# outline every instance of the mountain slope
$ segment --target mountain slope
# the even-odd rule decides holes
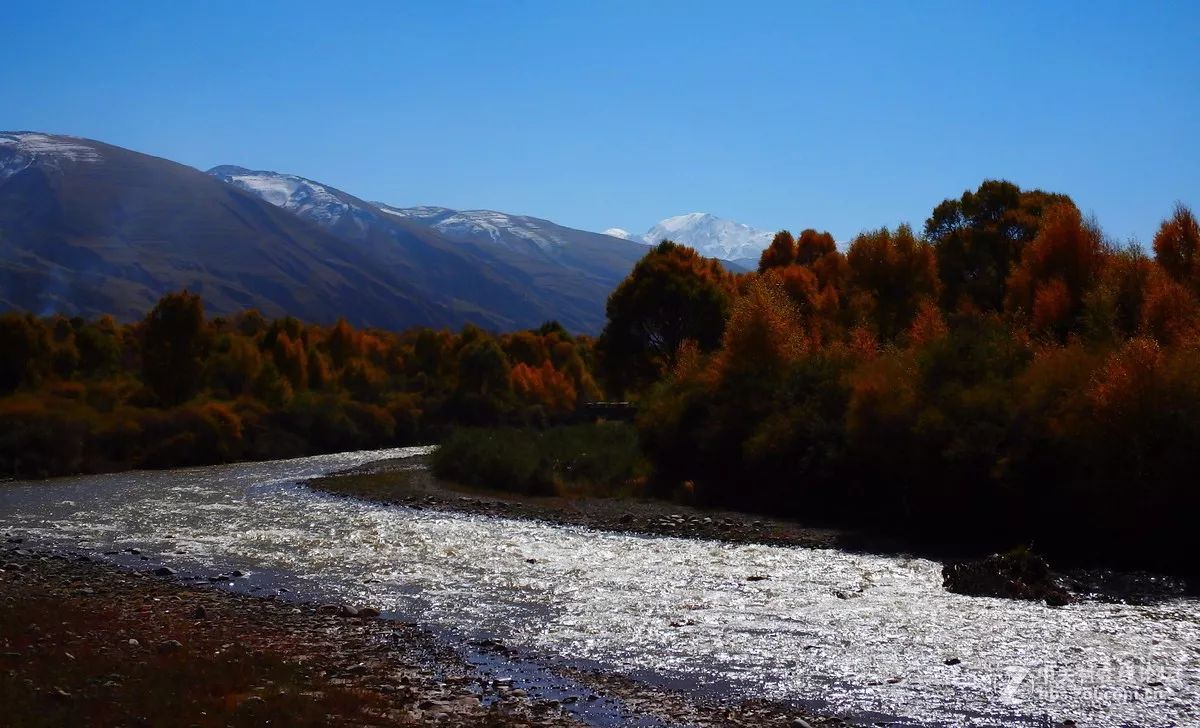
[[[454,210],[430,207],[401,208],[381,204],[383,211],[436,231],[448,239],[477,250],[505,250],[532,270],[555,272],[557,281],[543,280],[543,284],[573,290],[580,286],[602,293],[604,300],[646,252],[644,247],[636,242],[567,227],[539,218],[485,210]]]
[[[90,140],[31,133],[0,133],[0,306],[46,313],[53,311],[89,316],[107,312],[128,319],[143,315],[164,292],[185,287],[202,294],[214,313],[227,313],[252,305],[269,315],[291,314],[317,321],[331,321],[340,313],[364,325],[395,326],[410,322],[452,323],[455,313],[437,301],[430,301],[401,279],[382,273],[367,259],[317,227],[186,166]]]
[[[645,250],[635,244],[523,217],[517,227],[543,230],[554,239],[533,239],[520,233],[507,245],[483,228],[446,224],[442,229],[303,178],[222,166],[209,175],[184,165],[91,140],[29,132],[0,132],[0,308],[89,316],[110,313],[127,320],[142,316],[164,292],[186,287],[203,295],[211,312],[222,315],[253,306],[270,316],[289,314],[320,323],[344,316],[357,325],[396,328],[418,325],[458,327],[469,321],[494,330],[532,327],[554,317],[572,330],[594,332],[602,328],[606,296]]]
[[[502,327],[531,326],[555,318],[572,330],[596,333],[603,325],[606,297],[645,252],[644,246],[598,234],[567,228],[542,219],[483,210],[461,211],[438,207],[403,208],[365,201],[328,185],[293,175],[221,165],[208,173],[320,226],[357,247],[368,250],[386,266],[404,271],[406,278],[433,295],[450,295],[461,305],[481,304],[481,312],[508,323]]]

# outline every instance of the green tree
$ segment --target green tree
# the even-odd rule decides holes
[[[999,310],[1003,305],[1008,275],[1020,257],[1023,249],[1037,235],[1043,214],[1049,207],[1059,204],[1074,205],[1068,196],[1039,190],[1024,191],[1011,182],[986,179],[975,192],[965,191],[959,200],[946,199],[936,207],[925,224],[924,234],[936,250],[944,306],[952,309],[966,302],[984,310]]]
[[[599,342],[603,368],[611,390],[618,393],[653,382],[673,365],[680,345],[686,340],[695,340],[702,351],[712,351],[719,345],[729,310],[733,286],[732,276],[715,260],[703,258],[692,249],[664,240],[639,261],[630,274],[609,297],[607,305],[607,323]]]
[[[24,382],[36,375],[35,362],[42,345],[41,324],[31,316],[14,313],[6,313],[0,316],[0,393],[7,393],[16,389]]]
[[[466,345],[460,354],[458,385],[460,391],[488,396],[500,396],[508,392],[509,386],[510,364],[505,353],[493,337],[483,334]]]
[[[143,375],[146,383],[163,405],[175,405],[190,399],[200,390],[203,380],[204,360],[207,350],[208,334],[202,301],[199,296],[185,291],[164,295],[143,322]]]

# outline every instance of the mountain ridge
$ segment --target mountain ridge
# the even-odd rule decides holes
[[[400,207],[380,202],[368,202],[329,185],[295,175],[224,165],[212,168],[208,173],[303,217],[356,244],[369,246],[384,256],[388,265],[404,268],[414,262],[391,248],[391,238],[417,236],[425,240],[426,267],[412,270],[412,276],[427,276],[431,266],[445,274],[454,259],[468,268],[467,260],[479,261],[485,270],[467,287],[446,274],[434,280],[438,288],[469,297],[480,293],[480,286],[495,288],[492,299],[510,319],[520,312],[503,308],[507,302],[518,302],[535,312],[539,322],[554,319],[575,330],[597,333],[603,326],[606,298],[645,253],[641,245],[571,228],[544,219],[489,210],[458,210],[436,206]]]
[[[293,175],[275,192],[277,205],[263,199],[263,191],[228,182],[183,164],[93,140],[34,132],[0,132],[0,308],[91,317],[110,313],[123,320],[139,319],[168,291],[186,288],[202,295],[211,313],[224,315],[255,306],[268,316],[292,315],[321,324],[344,317],[356,325],[399,329],[415,325],[458,327],[468,322],[499,331],[529,328],[555,318],[574,331],[596,333],[603,324],[604,303],[616,276],[623,277],[641,252],[630,249],[601,275],[565,274],[551,261],[535,261],[499,248],[450,239],[425,226],[381,213],[377,207],[329,186]],[[252,175],[245,167],[223,167],[216,171],[227,176]]]

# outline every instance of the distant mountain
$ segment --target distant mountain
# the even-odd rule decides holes
[[[666,239],[692,247],[704,256],[735,262],[742,266],[755,267],[761,252],[771,243],[774,233],[706,213],[697,212],[668,218],[655,225],[643,235],[635,236],[619,228],[611,228],[604,233],[608,235],[638,241],[648,245],[654,245]]]
[[[562,226],[544,219],[487,210],[455,210],[437,207],[420,207],[402,208],[379,204],[384,212],[430,229],[445,238],[475,251],[502,252],[537,277],[539,286],[600,302],[598,327],[603,325],[603,307],[608,295],[627,275],[637,261],[646,254],[645,247],[637,242]]]
[[[184,165],[91,140],[32,132],[0,132],[0,308],[88,316],[110,313],[126,321],[143,316],[163,293],[185,287],[202,295],[211,313],[226,314],[254,306],[270,316],[289,314],[316,322],[331,322],[342,315],[357,325],[399,328],[415,325],[458,327],[469,321],[499,331],[530,327],[555,318],[572,330],[595,333],[603,326],[606,296],[646,250],[636,243],[562,227],[542,220],[498,213],[439,211],[431,216],[370,203],[332,187],[300,177],[226,166],[206,174]]]
[[[29,132],[0,132],[0,307],[91,316],[107,312],[126,320],[142,316],[164,292],[185,287],[203,295],[211,310],[223,314],[254,305],[269,315],[290,314],[316,321],[331,321],[341,314],[361,324],[395,327],[412,323],[453,324],[463,316],[443,300],[431,300],[402,277],[381,269],[375,259],[345,245],[340,239],[286,211],[187,166],[90,140]]]
[[[464,305],[476,304],[481,315],[500,319],[500,328],[532,326],[555,318],[572,330],[595,333],[603,326],[606,297],[645,252],[643,246],[594,233],[571,229],[542,219],[483,210],[460,211],[439,207],[400,207],[364,201],[330,186],[293,175],[221,165],[208,173],[290,212],[379,257],[384,265],[404,271],[407,278],[431,296],[451,294]],[[414,236],[422,242],[418,248],[412,244]]]

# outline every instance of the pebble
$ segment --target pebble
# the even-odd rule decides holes
[[[158,647],[159,654],[171,654],[183,650],[183,644],[177,640],[172,639],[162,642]]]
[[[162,577],[174,576],[177,572],[175,570],[169,567],[164,566],[160,567],[154,571],[154,575]]]

